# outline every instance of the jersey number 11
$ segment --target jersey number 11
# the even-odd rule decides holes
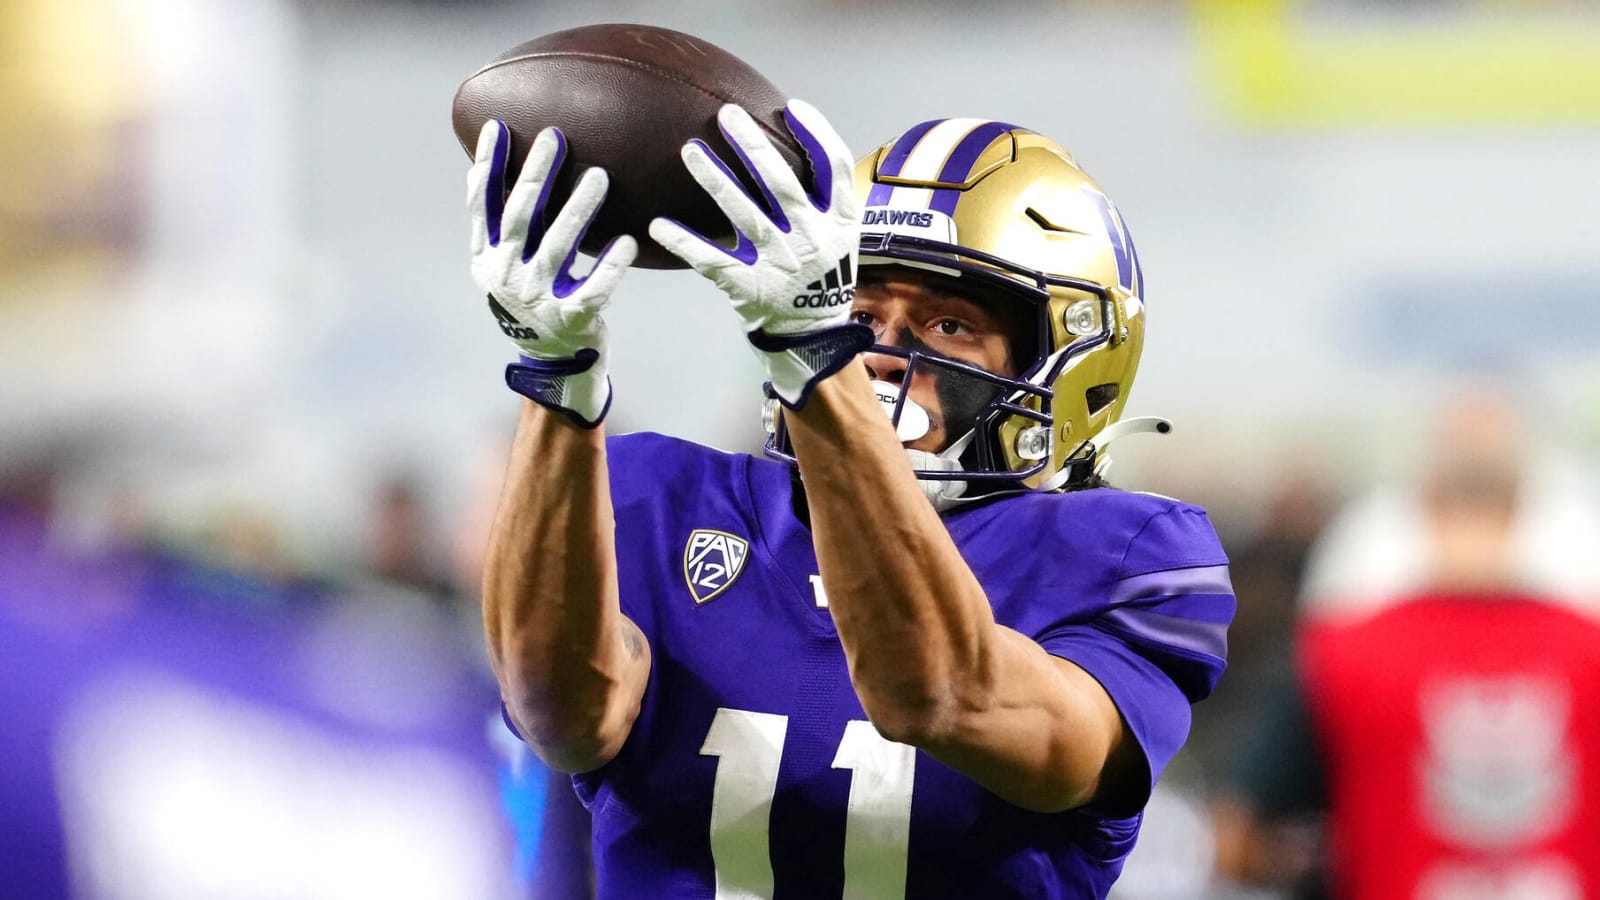
[[[718,758],[711,809],[710,841],[716,876],[716,900],[767,900],[774,894],[768,835],[771,810],[788,722],[788,716],[719,707],[700,752]],[[915,751],[911,746],[885,740],[868,721],[849,720],[831,766],[853,771],[846,819],[843,897],[904,897]]]

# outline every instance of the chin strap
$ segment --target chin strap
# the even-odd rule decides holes
[[[1112,461],[1103,452],[1113,442],[1131,434],[1147,433],[1166,434],[1172,430],[1172,422],[1161,417],[1134,417],[1110,424],[1082,446],[1066,464],[1042,483],[1038,490],[1053,491],[1091,474],[1103,475]],[[885,413],[895,425],[898,438],[905,443],[914,440],[928,432],[929,420],[926,411],[907,397],[901,397],[898,386],[874,380],[874,391]],[[940,452],[903,448],[913,470],[956,474],[965,470],[959,459],[975,439],[976,431],[969,431]],[[994,494],[966,497],[967,480],[918,478],[918,482],[925,496],[940,514],[964,503],[986,498]],[[764,425],[769,434],[774,433],[778,402],[769,389],[768,398],[763,408]]]
[[[896,428],[897,437],[904,443],[913,441],[925,435],[930,427],[930,420],[926,410],[903,394],[899,386],[888,382],[875,380],[872,384],[879,403]],[[937,472],[960,472],[964,469],[958,458],[972,442],[973,434],[969,433],[938,453],[918,449],[904,448],[905,453],[913,470]],[[926,497],[940,513],[952,507],[961,500],[968,486],[966,480],[944,480],[919,478],[918,483]]]
[[[963,468],[959,458],[971,442],[974,433],[970,432],[939,453],[907,448],[904,451],[913,469],[940,472],[962,472]],[[971,499],[963,497],[969,484],[963,480],[943,480],[919,478],[918,483],[927,498],[940,513]]]
[[[1106,427],[1084,444],[1064,466],[1041,484],[1039,490],[1052,491],[1059,489],[1083,474],[1081,470],[1086,466],[1092,467],[1092,474],[1103,476],[1111,464],[1111,459],[1103,454],[1111,443],[1129,435],[1143,433],[1166,434],[1171,432],[1173,426],[1169,420],[1159,417],[1136,417],[1121,420]]]

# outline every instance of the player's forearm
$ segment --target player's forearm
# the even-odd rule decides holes
[[[821,573],[858,696],[879,730],[894,739],[918,744],[953,726],[953,720],[991,681],[994,618],[984,593],[908,469],[905,456],[863,373],[854,366],[819,383],[814,396],[803,411],[786,413],[806,489]]]
[[[1014,804],[1044,812],[1080,806],[1097,795],[1107,761],[1119,747],[1118,712],[1095,682],[1081,670],[1051,656],[1029,638],[996,624],[986,595],[907,468],[906,458],[867,384],[851,370],[820,382],[815,399],[789,424],[807,491],[820,568],[856,692],[874,725],[888,738],[917,746]]]
[[[602,429],[578,429],[562,417],[533,403],[526,403],[515,439],[500,508],[491,535],[484,581],[484,616],[490,656],[513,722],[550,766],[567,771],[581,771],[601,765],[619,750],[636,714],[650,659],[641,633],[620,611],[613,537],[614,529]]]

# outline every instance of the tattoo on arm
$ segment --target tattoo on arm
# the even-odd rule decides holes
[[[621,636],[626,650],[631,659],[639,659],[645,650],[645,641],[641,631],[632,621],[623,622],[621,630]]]

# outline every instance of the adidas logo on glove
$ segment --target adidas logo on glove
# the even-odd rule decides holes
[[[488,300],[489,306],[499,325],[500,329],[506,336],[516,340],[536,340],[539,336],[533,329],[522,324],[490,294]]]
[[[824,278],[812,282],[806,285],[807,293],[794,296],[793,302],[794,308],[824,308],[852,303],[854,298],[854,282],[852,262],[848,254],[840,259],[836,268],[828,272]]]

